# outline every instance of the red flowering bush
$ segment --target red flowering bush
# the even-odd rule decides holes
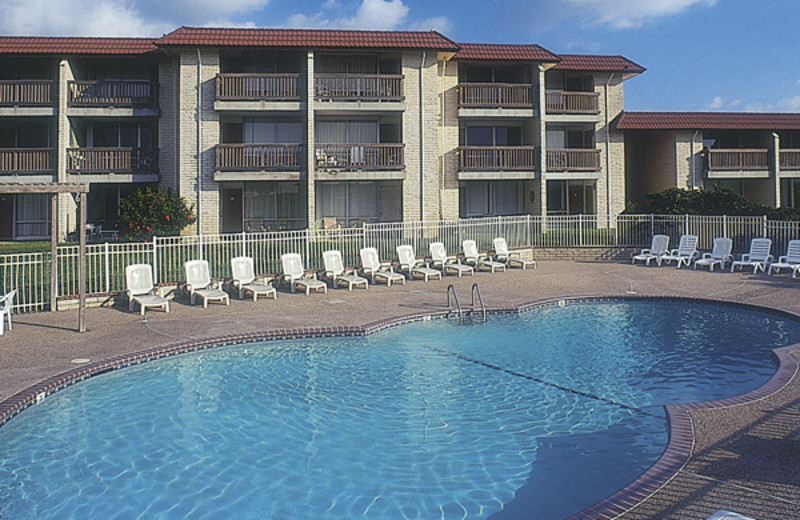
[[[193,208],[187,206],[186,201],[181,197],[169,190],[158,188],[154,190],[149,187],[145,187],[132,193],[120,201],[120,209],[119,220],[115,224],[123,240],[136,241],[150,240],[153,236],[172,236],[180,234],[182,229],[194,222]]]

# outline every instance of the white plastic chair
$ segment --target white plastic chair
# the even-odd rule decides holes
[[[677,249],[673,249],[660,257],[661,263],[665,262],[669,264],[674,260],[677,264],[676,268],[680,268],[682,264],[688,266],[700,255],[697,249],[698,236],[694,235],[687,235],[689,234],[680,236],[679,245]]]
[[[238,295],[239,299],[243,299],[244,295],[248,292],[252,294],[253,301],[256,301],[258,297],[262,295],[268,297],[277,298],[277,290],[269,284],[257,280],[254,269],[254,262],[251,257],[243,256],[231,258],[232,281],[231,285],[238,290]]]
[[[498,237],[493,240],[494,254],[496,260],[504,263],[508,266],[513,267],[516,265],[520,267],[524,270],[530,266],[536,269],[536,264],[535,260],[522,258],[522,255],[520,251],[509,251],[505,237]]]
[[[294,253],[286,253],[281,256],[281,261],[283,270],[282,279],[290,284],[290,291],[295,292],[297,286],[305,289],[307,296],[311,290],[320,291],[327,293],[327,284],[317,279],[316,273],[308,272],[305,271],[303,262],[300,254]]]
[[[669,239],[669,235],[657,234],[652,236],[652,242],[650,248],[642,249],[640,253],[632,257],[632,264],[634,264],[638,261],[643,262],[648,266],[652,260],[655,260],[658,266],[661,266],[661,257],[668,253]]]
[[[343,282],[351,291],[354,286],[362,286],[368,290],[368,280],[356,274],[354,270],[347,271],[344,267],[341,252],[337,250],[330,250],[323,252],[323,260],[325,271],[325,277],[331,281],[334,288],[338,288],[338,283]]]
[[[768,268],[767,274],[773,274],[773,271],[777,272],[784,268],[791,270],[793,279],[797,277],[798,271],[800,271],[800,240],[790,240],[787,247],[786,255],[780,256],[777,262],[771,263]]]
[[[393,282],[399,282],[405,285],[406,281],[405,275],[395,272],[390,262],[381,262],[376,248],[372,247],[360,249],[360,254],[362,265],[361,270],[364,275],[369,276],[373,285],[378,281],[383,280],[390,287]]]
[[[9,331],[13,330],[11,317],[14,298],[16,294],[16,290],[12,290],[0,297],[0,335],[4,335],[4,327],[7,318]]]
[[[129,312],[133,311],[134,303],[138,303],[140,307],[140,314],[144,316],[146,308],[162,308],[167,314],[170,310],[169,302],[158,289],[154,288],[152,266],[149,264],[132,264],[125,267],[126,279],[126,295],[128,299],[129,307]]]
[[[429,250],[432,268],[440,269],[443,273],[451,272],[461,278],[463,274],[474,275],[474,270],[472,266],[461,263],[460,259],[456,256],[448,256],[443,242],[433,242],[429,244]]]
[[[409,245],[401,245],[396,247],[399,262],[398,269],[407,273],[411,279],[416,275],[421,276],[426,282],[433,278],[442,279],[442,272],[432,268],[423,261],[416,258],[415,252],[413,246]]]
[[[505,263],[500,262],[493,260],[487,255],[483,255],[479,254],[475,240],[464,240],[462,243],[462,250],[466,264],[473,265],[476,270],[480,270],[481,268],[488,269],[492,273],[498,270],[505,271],[506,267]]]
[[[195,303],[196,296],[200,296],[203,303],[205,309],[209,301],[218,301],[228,306],[230,302],[228,293],[218,288],[218,284],[211,281],[208,262],[205,260],[192,260],[185,262],[184,267],[186,278],[186,289],[189,291],[191,304]]]
[[[727,262],[733,262],[733,256],[731,255],[732,245],[732,239],[724,237],[718,237],[714,239],[712,251],[709,253],[703,253],[702,257],[694,262],[694,270],[698,267],[709,267],[710,272],[714,270],[715,265],[719,265],[721,270],[725,270]]]
[[[733,262],[731,266],[731,272],[734,272],[736,267],[753,266],[753,275],[759,271],[766,272],[770,264],[774,259],[771,253],[771,239],[767,238],[755,238],[751,240],[749,253],[743,254],[739,260]]]

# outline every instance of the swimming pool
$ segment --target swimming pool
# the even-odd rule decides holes
[[[396,327],[368,337],[284,341],[229,347],[175,357],[99,376],[53,395],[0,428],[0,518],[221,518],[234,513],[241,518],[522,518],[562,518],[588,506],[630,482],[656,460],[666,444],[663,404],[730,397],[759,387],[774,371],[768,349],[800,341],[800,324],[783,317],[736,307],[661,301],[616,301],[552,306],[511,317],[495,316],[486,324],[459,325],[453,321],[437,320]]]

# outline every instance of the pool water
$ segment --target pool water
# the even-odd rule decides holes
[[[800,341],[800,324],[780,316],[732,307],[657,301],[570,304],[539,309],[519,316],[491,317],[488,323],[459,324],[454,320],[437,320],[396,327],[368,337],[267,342],[187,354],[99,376],[55,394],[0,428],[0,519],[152,518],[389,519],[559,519],[581,510],[630,483],[659,457],[667,442],[663,404],[731,397],[763,385],[775,370],[768,350]]]

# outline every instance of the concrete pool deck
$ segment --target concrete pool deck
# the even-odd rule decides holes
[[[463,304],[469,303],[472,283],[478,283],[488,308],[504,308],[562,298],[618,296],[700,298],[768,307],[800,315],[800,282],[785,274],[770,276],[760,274],[698,271],[669,267],[646,267],[621,261],[539,261],[538,269],[491,274],[484,272],[460,279],[450,276],[441,281],[410,281],[407,285],[371,286],[369,290],[330,289],[326,295],[280,292],[277,300],[231,300],[231,305],[189,306],[186,300],[173,301],[170,314],[151,310],[145,317],[127,311],[127,304],[86,310],[87,333],[77,333],[78,311],[47,312],[13,315],[13,329],[0,338],[0,412],[27,390],[82,366],[74,361],[91,360],[92,364],[151,349],[232,336],[273,332],[325,330],[346,325],[367,328],[394,318],[446,311],[446,288],[452,282]],[[716,408],[687,409],[694,441],[690,443],[691,457],[677,466],[674,476],[640,497],[631,493],[617,512],[583,518],[664,519],[704,519],[723,508],[761,520],[800,518],[800,376],[795,369],[784,376],[788,381],[755,400]],[[800,362],[800,351],[786,354]]]

